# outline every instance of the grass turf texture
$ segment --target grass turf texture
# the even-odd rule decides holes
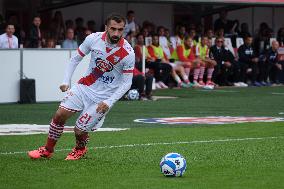
[[[131,129],[127,131],[117,132],[100,132],[91,134],[90,148],[87,157],[81,161],[69,162],[63,160],[69,151],[57,151],[52,159],[48,160],[33,161],[29,159],[25,153],[6,155],[0,154],[0,188],[151,188],[229,188],[248,188],[267,189],[282,188],[284,184],[284,122],[266,123],[249,123],[222,125],[170,125],[133,123],[134,119],[143,118],[185,116],[268,116],[281,117],[280,112],[284,112],[284,87],[265,88],[238,88],[218,89],[213,91],[193,90],[164,90],[156,91],[155,95],[179,96],[174,100],[123,102],[118,102],[107,117],[104,127],[126,127]],[[10,104],[0,105],[0,124],[17,123],[49,124],[49,120],[59,104],[57,103],[43,104],[24,105]],[[0,153],[7,152],[22,152],[34,149],[45,142],[46,135],[32,135],[28,136],[0,136]],[[183,178],[166,178],[159,171],[159,164],[161,157],[169,152],[177,152],[186,157],[188,168]],[[201,141],[242,138],[255,138],[264,138],[259,140],[253,140],[201,143],[162,145],[110,148],[99,148],[95,150],[91,147],[98,147],[129,144],[139,144],[187,141]],[[64,134],[58,144],[57,149],[71,149],[74,144],[73,134]],[[67,125],[73,125],[76,116],[69,121]],[[266,137],[279,137],[277,138],[265,138]]]

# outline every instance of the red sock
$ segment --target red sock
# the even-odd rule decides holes
[[[52,120],[50,124],[48,138],[46,142],[46,143],[45,147],[51,152],[53,152],[57,141],[61,136],[63,132],[64,126],[64,124],[62,124],[57,121],[53,119]]]
[[[207,71],[207,81],[211,81],[212,75],[214,71],[214,68],[208,68]]]
[[[79,149],[84,149],[89,141],[89,137],[88,133],[84,133],[86,134],[78,135],[75,134],[76,140],[76,147],[74,148]]]
[[[54,150],[54,148],[56,144],[57,140],[51,139],[52,138],[47,138],[46,145],[45,146],[48,151],[53,152]]]
[[[204,73],[205,71],[205,67],[201,66],[203,67],[200,67],[199,78],[199,80],[203,80]]]

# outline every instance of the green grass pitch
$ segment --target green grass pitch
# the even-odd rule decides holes
[[[283,117],[284,107],[284,87],[265,87],[261,88],[230,88],[205,91],[197,89],[165,90],[154,91],[157,96],[176,96],[180,98],[174,100],[142,101],[121,101],[117,103],[108,115],[105,121],[104,127],[131,128],[127,131],[113,132],[99,132],[91,134],[87,157],[79,161],[64,161],[65,157],[74,144],[74,137],[72,133],[65,133],[58,143],[56,152],[50,160],[30,160],[25,153],[45,143],[46,138],[45,134],[19,136],[0,136],[0,188],[6,189],[11,188],[33,188],[37,189],[54,188],[66,189],[79,188],[86,189],[90,188],[131,189],[163,189],[167,188],[192,189],[279,189],[284,187],[284,122],[262,123],[249,123],[218,125],[171,125],[136,123],[132,120],[140,118],[210,116],[262,116]],[[0,104],[0,124],[49,124],[50,119],[57,108],[58,103],[23,105],[15,104]],[[187,159],[187,170],[184,176],[180,178],[167,178],[160,173],[159,164],[162,157],[169,152],[179,152]],[[66,125],[73,125],[76,119],[75,115]]]

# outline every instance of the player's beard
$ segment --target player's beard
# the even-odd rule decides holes
[[[120,37],[118,36],[112,36],[112,38],[108,32],[107,31],[108,38],[110,43],[113,44],[117,44],[121,38],[121,35]]]

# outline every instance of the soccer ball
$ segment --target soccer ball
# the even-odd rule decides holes
[[[127,95],[127,99],[130,100],[138,100],[139,98],[139,93],[136,89],[132,89],[128,91]]]
[[[169,153],[166,155],[161,159],[160,166],[161,173],[165,175],[164,176],[180,177],[185,173],[186,167],[186,162],[185,158],[181,155],[177,153]]]

